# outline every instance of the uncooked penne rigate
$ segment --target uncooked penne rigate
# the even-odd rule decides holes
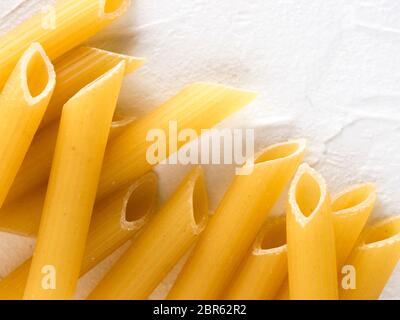
[[[383,289],[400,258],[400,217],[398,216],[379,221],[367,227],[361,236],[358,245],[354,248],[346,262],[348,273],[346,278],[343,278],[340,288],[340,299],[347,300],[373,300],[378,299],[381,294]]]
[[[93,211],[93,217],[91,221],[86,243],[85,251],[80,272],[83,275],[94,267],[124,243],[135,236],[149,220],[156,209],[157,183],[157,176],[153,173],[148,173],[134,182],[129,186],[114,194],[96,205]],[[0,282],[0,299],[7,300],[17,300],[22,299],[31,263],[31,259],[29,259],[3,279]]]
[[[128,25],[140,3],[130,8],[131,0],[54,0],[46,6],[35,6],[27,20],[15,19],[15,26],[0,36],[0,231],[37,239],[32,254],[22,263],[9,262],[19,266],[0,280],[0,300],[67,300],[85,296],[87,300],[125,300],[162,298],[172,300],[236,300],[263,300],[378,300],[391,280],[400,258],[400,216],[383,212],[388,218],[370,223],[380,187],[375,180],[364,184],[354,172],[344,174],[347,162],[340,166],[334,177],[325,167],[336,143],[329,144],[320,161],[308,156],[307,144],[315,147],[316,141],[331,142],[327,136],[305,140],[288,133],[302,132],[305,126],[288,123],[294,130],[279,130],[268,138],[255,129],[263,122],[262,99],[252,106],[259,93],[247,89],[206,82],[187,83],[177,88],[174,84],[150,86],[149,79],[163,79],[154,60],[143,71],[130,75],[147,61],[130,55],[128,46],[119,49],[128,53],[107,51],[123,39],[129,45],[134,31],[135,49],[143,52],[147,28],[169,21],[155,20],[155,24]],[[213,61],[202,66],[226,66],[236,82],[247,83],[251,77],[242,77],[229,61]],[[169,97],[158,100],[147,93],[158,88],[167,93],[172,88],[177,91]],[[126,13],[127,19],[95,38],[91,38]],[[355,183],[330,198],[330,187],[335,188],[341,178],[340,185]],[[20,9],[30,5],[28,0],[12,9],[7,19],[17,17]],[[384,212],[388,198],[386,193],[377,209]],[[242,110],[228,126],[222,121]],[[254,71],[247,65],[252,59],[243,59],[243,70]],[[316,122],[323,124],[320,113],[313,113]],[[142,115],[133,113],[138,108],[147,109]],[[149,12],[158,6],[147,5]],[[314,134],[322,126],[313,126]],[[165,67],[171,62],[160,60]],[[152,101],[165,101],[157,106]],[[389,170],[395,161],[386,164]]]
[[[104,153],[112,120],[124,74],[125,62],[121,61],[118,65],[90,84],[85,87],[69,100],[64,107],[61,119],[49,182],[47,189],[35,252],[33,257],[23,299],[68,299],[72,298],[81,268],[85,245],[95,198]],[[43,269],[53,273],[53,280],[48,283],[43,283]],[[70,179],[75,182],[69,184]]]
[[[53,92],[56,81],[56,77],[53,66],[47,56],[40,44],[34,43],[26,50],[17,64],[7,81],[0,95],[0,207],[1,207],[36,132],[42,119]]]
[[[33,139],[31,146],[27,153],[15,178],[6,199],[7,204],[14,202],[19,198],[27,194],[46,182],[49,175],[59,124],[58,120],[61,114],[62,107],[69,99],[81,89],[117,65],[120,61],[125,61],[126,65],[125,70],[125,75],[134,71],[143,64],[144,60],[94,48],[84,47],[80,47],[73,50],[55,61],[54,68],[57,75],[57,79],[54,91],[41,123],[42,128]],[[126,127],[129,119],[125,119],[125,124],[121,118],[114,126]]]
[[[160,282],[191,246],[206,226],[208,218],[208,201],[201,168],[197,167],[185,177],[178,188],[169,200],[143,229],[132,245],[90,295],[88,299],[146,299]]]
[[[256,236],[270,210],[294,174],[303,157],[305,150],[305,141],[301,140],[277,144],[263,150],[255,159],[251,166],[249,175],[236,176],[211,219],[207,228],[197,244],[169,294],[168,299],[215,299],[222,298],[224,291],[232,280],[234,274]]]
[[[332,211],[335,236],[335,242],[337,262],[339,278],[339,286],[341,281],[340,280],[342,267],[350,252],[354,246],[370,215],[374,207],[376,199],[376,191],[374,185],[369,183],[352,186],[347,188],[333,197],[332,204]],[[289,300],[289,288],[288,281],[286,280],[279,291],[276,298],[280,300]]]
[[[54,5],[49,6],[21,24],[0,38],[0,67],[2,71],[0,75],[0,90],[6,81],[19,57],[29,46],[32,42],[39,42],[44,48],[51,60],[54,60],[83,42],[114,21],[126,11],[131,0],[56,0]]]
[[[287,276],[287,256],[286,233],[286,220],[284,215],[276,218],[269,218],[263,227],[256,240],[251,251],[245,260],[225,294],[225,299],[236,300],[270,300],[274,299],[283,282]]]
[[[321,300],[338,299],[338,291],[334,229],[329,196],[325,180],[305,163],[299,169],[293,181],[289,190],[287,210],[287,238],[290,299],[310,299]]]

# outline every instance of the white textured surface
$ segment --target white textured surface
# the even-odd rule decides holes
[[[217,82],[256,90],[261,93],[257,101],[222,124],[231,127],[256,127],[257,147],[290,138],[306,137],[310,142],[308,161],[324,175],[333,193],[350,184],[365,181],[376,182],[380,198],[373,217],[399,214],[400,202],[400,45],[400,2],[391,0],[221,0],[217,1],[201,0],[181,1],[135,0],[131,10],[125,18],[91,41],[102,47],[149,58],[148,64],[126,80],[120,108],[132,109],[138,114],[155,107],[186,84],[197,80]],[[0,243],[1,275],[5,274],[19,261],[28,254],[31,243],[24,244],[5,234]],[[5,29],[24,13],[36,9],[40,0],[28,1],[8,15],[6,8],[12,9],[25,0],[2,0],[0,4],[1,27]],[[207,167],[207,182],[213,186],[212,203],[214,208],[231,177],[233,170],[220,167]],[[159,166],[157,170],[160,175],[164,200],[176,185],[186,169],[174,167]],[[397,268],[382,297],[388,299],[400,299],[400,268]],[[162,296],[169,284],[164,283],[156,296]],[[91,273],[96,278],[96,270]]]

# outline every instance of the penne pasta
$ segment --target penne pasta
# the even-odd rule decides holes
[[[342,266],[354,246],[372,211],[375,204],[377,195],[376,194],[375,186],[370,183],[365,183],[349,187],[338,194],[333,198],[331,207],[333,211],[332,213],[335,235],[336,257],[339,274]],[[285,300],[289,299],[289,287],[287,279],[282,286],[276,298],[279,300]]]
[[[122,134],[126,129],[133,125],[137,118],[133,117],[128,117],[126,118],[118,118],[113,121],[111,125],[111,129],[109,135],[109,140],[108,145],[115,138]]]
[[[9,205],[22,206],[22,210],[25,206],[20,199],[26,197],[33,200],[38,201],[35,197],[37,198],[40,193],[40,188],[45,186],[49,176],[59,127],[59,123],[58,122],[39,131],[33,139],[29,149],[12,184],[9,192],[5,200],[4,206],[0,210],[0,217],[7,214],[3,214],[9,211]],[[39,220],[40,218],[41,210],[39,210]],[[19,218],[17,214],[14,218]],[[36,212],[34,209],[32,213]]]
[[[203,179],[202,167],[196,167],[182,182],[174,194],[147,225],[143,229],[133,244],[89,296],[89,299],[98,299],[102,300],[115,299],[146,299],[182,256],[187,252],[206,225],[208,217],[207,194]]]
[[[274,299],[283,282],[287,276],[287,256],[286,233],[286,220],[284,215],[280,217],[268,219],[258,236],[254,244],[251,252],[243,263],[232,284],[225,294],[225,298],[231,300],[270,300]]]
[[[29,237],[35,237],[38,231],[46,193],[46,184],[43,184],[36,189],[33,193],[23,197],[20,201],[16,201],[10,204],[5,204],[0,210],[0,231],[16,234]]]
[[[366,228],[359,240],[358,244],[351,253],[345,264],[355,269],[353,275],[349,273],[349,276],[354,276],[355,287],[344,287],[342,282],[340,289],[340,299],[345,300],[373,300],[378,299],[400,258],[400,216],[398,216],[380,221]],[[347,279],[343,278],[342,281]]]
[[[152,112],[137,121],[113,141],[113,144],[109,145],[106,151],[98,192],[98,198],[103,197],[150,170],[154,164],[149,162],[146,156],[149,149],[154,143],[148,141],[147,136],[151,130],[160,130],[165,133],[167,147],[162,157],[162,161],[175,152],[183,145],[190,141],[178,141],[175,146],[169,143],[169,123],[176,121],[178,131],[189,128],[195,130],[199,136],[202,129],[211,128],[225,118],[250,102],[255,98],[255,93],[243,91],[223,86],[203,83],[189,85],[177,95]]]
[[[332,201],[333,221],[334,225],[336,253],[337,257],[337,262],[339,270],[348,257],[363,229],[374,207],[376,200],[376,192],[374,184],[367,183],[365,184],[356,185],[344,190],[335,196]]]
[[[93,217],[90,224],[84,256],[80,272],[81,276],[90,270],[106,257],[128,240],[135,236],[140,229],[144,226],[155,209],[156,204],[157,184],[157,179],[155,173],[149,173],[136,181],[126,189],[123,189],[102,201],[96,205],[93,211]],[[0,299],[5,300],[17,300],[22,299],[31,263],[31,259],[29,259],[6,277],[0,281]]]
[[[221,298],[243,258],[244,258],[270,210],[294,174],[303,157],[305,149],[305,142],[301,140],[288,142],[274,145],[266,149],[256,157],[250,175],[236,176],[227,191],[203,235],[200,239],[179,276],[168,296],[169,299],[216,299]]]
[[[5,201],[6,204],[10,204],[43,184],[47,181],[49,174],[59,125],[58,120],[61,113],[62,106],[78,91],[117,65],[120,61],[125,61],[126,65],[125,74],[132,72],[138,68],[143,62],[143,60],[94,48],[80,47],[63,56],[55,62],[55,70],[57,74],[57,83],[55,87],[54,92],[42,121],[42,128],[45,123],[47,126],[41,129],[34,138],[17,174]],[[110,139],[116,136],[126,128],[133,119],[119,119],[113,122],[110,134]]]
[[[19,58],[32,42],[40,42],[52,61],[83,42],[108,25],[126,11],[130,3],[130,0],[57,0],[53,6],[49,6],[45,12],[38,13],[12,30],[8,33],[0,38],[0,67],[1,71],[0,78],[0,91],[3,86]]]
[[[51,163],[57,136],[58,126],[58,122],[41,130],[35,138],[15,179],[8,196],[4,205],[0,210],[0,231],[8,232],[31,237],[36,236],[39,228],[40,221],[46,190],[46,185],[51,166]],[[112,140],[133,124],[134,118],[120,119],[112,121],[108,144],[112,143]],[[17,199],[24,197],[23,202]],[[11,201],[11,198],[17,201]],[[28,191],[35,190],[32,192]]]
[[[5,217],[5,219],[0,219],[0,230],[6,230],[13,233],[21,233],[21,223],[25,223],[20,215],[13,212],[28,209],[27,205],[18,201],[21,197],[25,197],[39,203],[39,198],[43,198],[40,192],[40,188],[45,185],[49,177],[54,150],[55,148],[59,123],[57,122],[41,130],[33,140],[31,145],[23,161],[6,198],[4,206],[0,210],[0,217]],[[134,122],[133,118],[114,120],[111,126],[108,142],[110,144],[114,138],[120,135],[123,131],[128,129]],[[41,211],[41,207],[35,206],[30,211],[31,218],[39,222]],[[29,233],[22,232],[22,234],[29,235],[37,234],[35,228]]]
[[[303,164],[299,169],[290,187],[288,199],[287,214],[288,271],[289,277],[290,298],[294,300],[329,300],[338,298],[338,291],[335,244],[334,230],[329,197],[325,182],[321,176],[307,165]]]
[[[66,103],[63,110],[46,197],[35,250],[23,299],[71,299],[79,276],[92,211],[96,195],[96,190],[100,174],[103,157],[112,120],[124,74],[125,62],[122,62],[94,82],[85,87]],[[42,275],[47,272],[49,277]]]
[[[85,273],[110,254],[133,236],[140,229],[147,223],[151,213],[156,210],[157,181],[157,177],[153,172],[149,172],[134,182],[128,189],[124,188],[97,204],[96,203],[94,215],[91,222],[84,257],[82,265],[81,274]]]
[[[57,74],[57,84],[52,98],[41,123],[42,128],[54,121],[59,120],[63,105],[77,92],[82,88],[96,79],[122,61],[125,61],[126,65],[125,73],[128,74],[133,72],[145,63],[145,59],[120,54],[91,47],[79,47],[62,56],[53,63]]]
[[[55,74],[53,66],[40,45],[35,43],[28,48],[19,61],[6,83],[0,95],[0,207],[1,207],[9,191],[15,177],[41,121],[54,89],[55,83]]]

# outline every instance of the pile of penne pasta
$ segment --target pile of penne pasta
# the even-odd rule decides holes
[[[145,156],[149,146],[145,136],[152,128],[167,130],[170,121],[176,121],[178,128],[190,128],[198,131],[212,127],[253,100],[255,93],[218,85],[199,83],[190,85],[156,109],[138,119],[119,117],[115,111],[123,78],[145,62],[141,59],[80,45],[124,13],[130,4],[128,0],[65,0],[55,2],[53,24],[43,22],[43,13],[37,14],[0,38],[0,230],[37,238],[34,256],[0,281],[0,299],[73,299],[79,278],[129,240],[133,242],[90,295],[88,299],[146,299],[185,254],[191,250],[189,257],[168,295],[168,299],[378,299],[400,256],[400,216],[365,226],[375,204],[376,192],[373,184],[362,184],[350,187],[331,199],[324,179],[307,164],[301,164],[306,148],[305,140],[295,140],[273,145],[256,154],[250,175],[235,176],[215,212],[209,217],[207,192],[201,167],[195,167],[183,180],[168,201],[160,207],[157,202],[157,178]],[[268,213],[289,185],[286,215],[268,218]],[[166,159],[185,143],[179,142],[176,146],[167,148]]]

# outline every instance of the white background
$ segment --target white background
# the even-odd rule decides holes
[[[184,85],[194,81],[211,81],[260,91],[258,100],[220,125],[234,127],[255,127],[258,147],[291,138],[306,137],[309,141],[309,154],[306,160],[324,175],[333,194],[349,184],[368,181],[376,183],[379,193],[379,201],[373,217],[399,214],[400,196],[400,1],[389,0],[136,0],[127,16],[91,41],[102,47],[148,58],[148,64],[126,80],[120,104],[121,109],[140,114],[156,106],[179,90]],[[3,234],[0,240],[0,275],[4,276],[31,253],[33,240]],[[50,2],[38,0],[0,0],[0,26],[4,32],[32,11],[39,9],[38,3]],[[215,206],[230,180],[232,168],[207,168],[207,183],[212,186],[211,203]],[[159,166],[157,170],[160,175],[162,195],[165,199],[185,172],[182,168],[171,168]],[[115,259],[115,256],[86,276],[80,284],[78,297],[83,297]],[[383,298],[400,299],[400,267],[383,293]],[[161,297],[171,280],[166,280],[154,296]]]

